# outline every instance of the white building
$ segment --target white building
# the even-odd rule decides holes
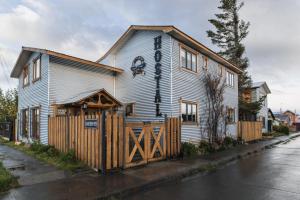
[[[165,115],[182,117],[182,141],[198,141],[202,139],[201,128],[206,118],[206,97],[203,81],[205,74],[209,73],[223,77],[227,84],[224,96],[224,102],[229,116],[227,116],[228,121],[227,134],[236,136],[237,132],[238,110],[238,77],[239,69],[217,54],[188,35],[173,26],[131,26],[112,47],[109,51],[96,62],[89,61],[60,53],[42,49],[23,47],[11,74],[11,77],[19,79],[19,99],[18,116],[19,122],[18,135],[20,140],[29,140],[36,139],[46,144],[48,140],[48,116],[55,112],[54,105],[60,104],[89,95],[104,88],[105,93],[121,102],[129,120],[140,120],[144,121],[155,120],[163,120]]]

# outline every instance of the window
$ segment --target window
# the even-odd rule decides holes
[[[40,79],[41,75],[41,55],[39,55],[33,62],[33,81],[36,81]]]
[[[226,85],[232,87],[234,87],[234,74],[232,72],[228,71],[226,73]]]
[[[29,86],[29,75],[28,66],[25,66],[23,70],[23,87],[27,86],[28,84]]]
[[[23,111],[22,109],[22,136],[27,137],[28,135],[28,128],[29,116],[28,109],[24,109]]]
[[[202,67],[204,70],[208,70],[208,57],[204,56],[202,56],[202,60],[203,64],[202,62]]]
[[[32,138],[35,138],[33,139],[39,140],[40,136],[40,109],[38,106],[37,108],[33,108],[32,111],[32,125],[31,123],[32,131]]]
[[[181,67],[192,71],[197,72],[197,56],[196,54],[191,52],[184,48],[181,48],[180,53]]]
[[[221,76],[223,75],[223,72],[222,65],[218,65],[218,75]]]
[[[133,116],[134,114],[134,103],[128,103],[125,107],[125,112],[126,116]]]
[[[266,118],[264,117],[262,117],[262,127],[265,128],[265,124]]]
[[[182,122],[192,123],[196,123],[197,121],[197,104],[193,103],[183,102],[182,101],[181,106]]]
[[[227,106],[226,115],[227,119],[227,123],[235,123],[235,109],[233,108],[228,108]]]

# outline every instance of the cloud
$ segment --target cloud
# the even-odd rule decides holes
[[[0,45],[1,49],[0,55],[4,55],[11,69],[22,46],[30,46],[49,49],[93,60],[98,59],[131,24],[159,25],[173,24],[193,37],[214,50],[218,50],[210,41],[206,34],[206,30],[213,28],[208,19],[213,18],[215,13],[219,12],[217,8],[219,1],[201,0],[155,0],[151,1],[139,0],[126,1],[122,0],[91,0],[87,1],[77,0],[55,0],[51,1],[43,0],[38,1],[30,0],[0,0]],[[276,110],[283,106],[292,109],[300,110],[300,106],[294,100],[300,98],[298,87],[300,83],[298,70],[300,62],[298,59],[300,42],[300,26],[296,26],[300,20],[298,12],[300,5],[299,1],[295,0],[278,1],[270,0],[245,0],[245,5],[241,12],[241,18],[251,22],[250,33],[245,42],[247,53],[251,64],[249,71],[255,81],[266,81],[273,92],[269,99],[270,107]],[[0,87],[9,87],[4,77],[0,75]]]

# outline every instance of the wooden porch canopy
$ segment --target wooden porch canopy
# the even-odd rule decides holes
[[[98,90],[94,90],[81,93],[78,94],[70,98],[55,104],[53,105],[57,108],[72,108],[93,109],[107,109],[114,108],[122,106],[122,103],[115,98],[104,89],[100,89]]]

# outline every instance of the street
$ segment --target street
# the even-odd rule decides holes
[[[271,199],[286,200],[290,200],[300,199],[300,138],[298,137],[285,144],[281,144],[271,149],[266,150],[260,153],[230,164],[214,172],[204,175],[198,175],[184,179],[180,181],[157,186],[147,191],[141,191],[125,198],[126,199],[168,199],[172,200],[179,199],[204,199],[223,200],[227,199],[252,200],[266,200]]]

